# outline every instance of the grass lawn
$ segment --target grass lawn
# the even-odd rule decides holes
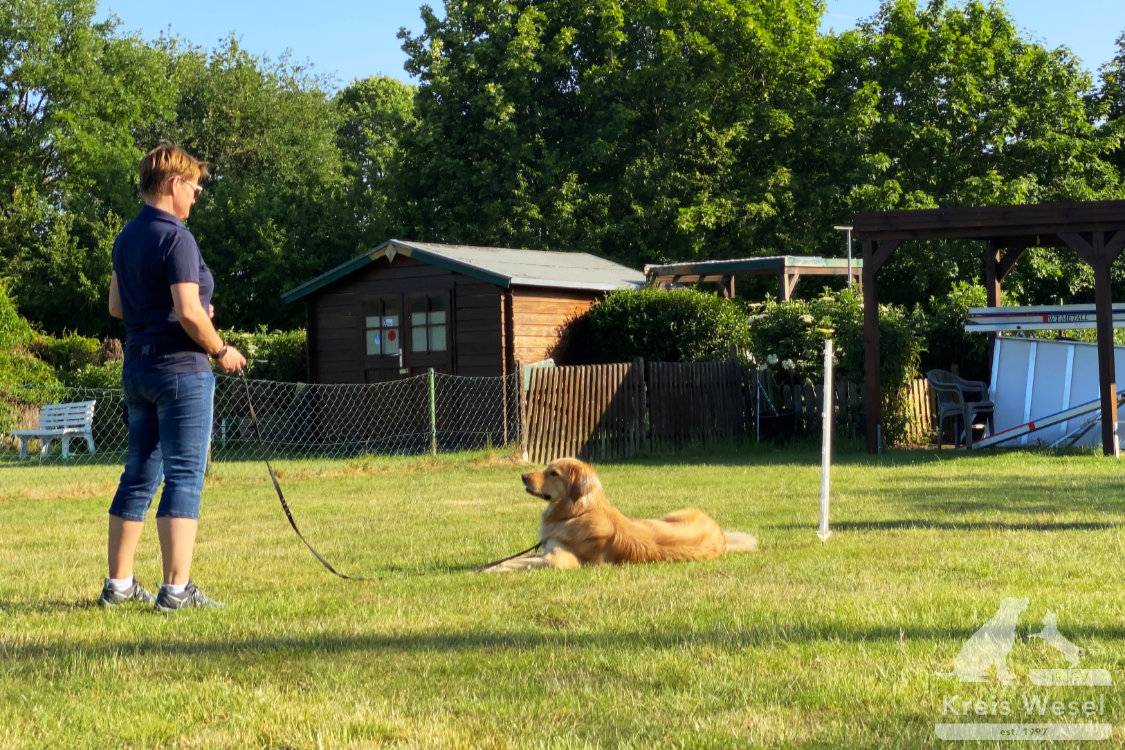
[[[534,544],[541,501],[523,493],[518,474],[528,467],[491,455],[277,463],[280,479],[302,532],[343,573],[381,578],[372,584],[341,581],[325,571],[289,529],[262,463],[216,463],[209,477],[193,576],[207,593],[231,605],[223,611],[184,611],[167,617],[141,607],[103,611],[93,605],[104,576],[106,510],[120,467],[0,463],[0,748],[517,748],[936,747],[936,723],[1112,723],[1112,745],[1125,742],[1125,598],[1123,594],[1123,463],[1091,454],[893,452],[873,458],[850,446],[838,450],[832,476],[832,537],[824,544],[816,537],[820,456],[814,447],[748,448],[597,466],[610,498],[630,516],[656,516],[680,507],[701,506],[725,527],[758,534],[762,551],[698,563],[477,575],[468,569]],[[1008,660],[1015,682],[964,682],[949,674],[963,643],[994,614],[1004,597],[1028,598]],[[1047,609],[1056,614],[1059,633],[1085,649],[1079,668],[1109,670],[1114,686],[1039,687],[1029,682],[1029,669],[1069,667],[1064,654],[1037,638]],[[160,576],[155,524],[149,523],[137,560],[138,576],[149,585]],[[1063,715],[1024,710],[1049,699]]]

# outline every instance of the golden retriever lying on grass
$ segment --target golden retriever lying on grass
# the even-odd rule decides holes
[[[724,532],[709,516],[697,509],[678,510],[658,520],[639,520],[626,517],[606,499],[599,479],[590,466],[572,457],[554,461],[543,471],[522,474],[522,479],[528,493],[546,500],[548,504],[541,517],[542,554],[507,560],[489,569],[490,572],[535,568],[571,569],[586,564],[611,564],[714,559],[729,551],[756,551],[758,541],[751,535],[739,532]]]

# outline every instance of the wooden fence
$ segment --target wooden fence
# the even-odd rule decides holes
[[[908,387],[907,399],[910,421],[907,431],[906,440],[908,444],[915,445],[932,444],[935,433],[936,399],[930,388],[929,383],[924,377],[913,381]]]
[[[807,382],[799,385],[779,385],[766,383],[762,392],[777,400],[774,408],[788,419],[791,413],[792,428],[786,422],[779,428],[774,428],[770,408],[762,407],[760,422],[769,428],[761,430],[761,438],[786,437],[804,435],[816,435],[820,434],[823,399],[822,385]],[[907,387],[905,397],[908,422],[901,440],[906,445],[919,446],[933,443],[935,424],[935,399],[926,380],[922,378],[912,381]],[[865,428],[865,416],[863,410],[863,385],[858,383],[836,382],[834,386],[833,403],[837,433],[852,439],[861,437]],[[748,432],[757,434],[758,420],[748,423]],[[748,377],[755,378],[758,373],[750,373]],[[756,409],[750,408],[749,412],[752,416]]]
[[[647,363],[638,359],[634,363],[531,369],[522,412],[522,451],[525,459],[540,464],[567,455],[594,461],[621,459],[643,451],[672,452],[688,446],[707,445],[745,435],[759,439],[785,439],[805,435],[818,435],[821,429],[822,386],[812,383],[780,385],[766,374],[746,367],[735,361],[714,363]],[[862,386],[854,383],[836,383],[833,401],[837,434],[858,439],[864,428]],[[905,437],[907,444],[924,444],[933,438],[932,398],[925,379],[912,383],[907,396],[912,422]]]
[[[744,371],[736,362],[712,363],[646,363],[644,367],[648,414],[648,449],[659,452],[672,452],[691,445],[702,445],[731,439],[743,432],[745,422]]]
[[[576,456],[592,460],[612,460],[634,455],[642,449],[645,432],[645,402],[643,366],[635,363],[531,369],[522,414],[522,447],[525,459],[542,463],[564,456]]]

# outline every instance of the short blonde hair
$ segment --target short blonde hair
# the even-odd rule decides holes
[[[148,152],[142,159],[139,166],[139,191],[143,196],[152,197],[158,196],[163,185],[173,178],[178,176],[186,180],[197,183],[208,174],[207,164],[188,154],[183,148],[166,140]]]

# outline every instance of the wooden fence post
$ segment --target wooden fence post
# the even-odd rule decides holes
[[[646,398],[646,388],[645,365],[643,358],[638,357],[634,359],[633,368],[635,380],[634,402],[635,406],[636,434],[633,446],[634,451],[642,451],[646,441],[646,423],[650,421],[649,407]]]

